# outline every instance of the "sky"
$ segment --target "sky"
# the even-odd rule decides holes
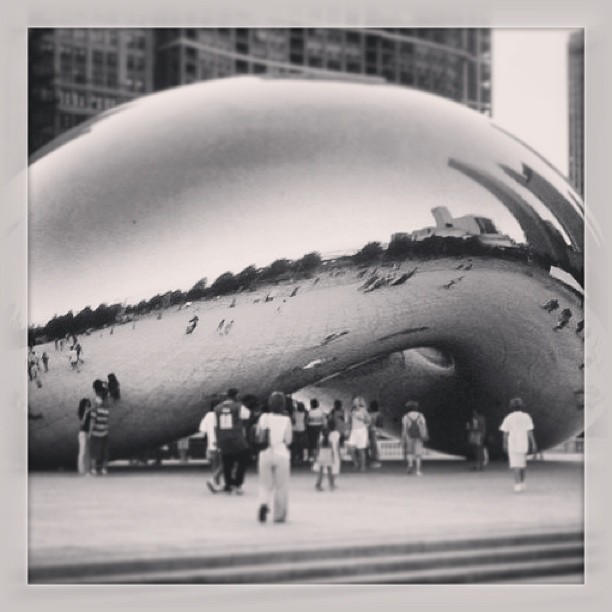
[[[493,88],[492,92],[493,120],[531,146],[564,174],[568,175],[568,123],[567,44],[571,30],[558,28],[542,29],[497,29],[493,30],[492,59]]]

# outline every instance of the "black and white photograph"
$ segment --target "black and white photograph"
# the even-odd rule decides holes
[[[27,29],[27,343],[21,368],[27,396],[27,584],[32,585],[574,585],[585,585],[585,449],[590,432],[603,428],[604,399],[587,382],[593,354],[584,348],[600,336],[601,322],[585,299],[585,240],[601,239],[601,229],[585,220],[585,46],[589,30],[581,27],[139,27],[33,27]]]

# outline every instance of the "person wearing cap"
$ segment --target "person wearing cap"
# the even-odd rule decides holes
[[[401,438],[403,451],[407,461],[407,472],[412,475],[414,468],[414,464],[416,464],[416,475],[422,477],[421,466],[424,444],[429,438],[426,421],[424,416],[419,410],[419,402],[410,399],[405,405],[407,411],[402,420],[402,434]]]
[[[525,490],[526,458],[531,446],[531,453],[537,452],[537,446],[533,432],[534,426],[530,415],[524,411],[525,406],[523,400],[517,396],[509,401],[509,411],[499,428],[503,433],[503,447],[508,456],[510,467],[514,474],[514,492],[520,492]]]
[[[245,473],[249,458],[249,447],[243,422],[248,421],[251,412],[238,400],[238,391],[232,388],[227,391],[227,398],[215,407],[215,435],[217,446],[221,452],[225,485],[224,491],[228,493],[234,492],[240,496],[243,492],[242,488]]]
[[[262,414],[257,425],[258,436],[261,438],[264,431],[267,430],[268,446],[259,453],[258,463],[259,481],[260,485],[258,518],[261,523],[265,522],[272,506],[274,522],[284,522],[287,516],[289,487],[290,465],[290,456],[289,447],[292,441],[292,422],[286,412],[285,403],[285,397],[282,392],[276,391],[269,396],[268,405],[269,412]]]

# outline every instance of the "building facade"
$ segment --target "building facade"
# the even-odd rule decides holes
[[[455,100],[480,112],[491,114],[491,34],[489,29],[319,28],[187,28],[165,29],[33,29],[29,30],[30,76],[30,153],[58,135],[99,112],[147,93],[194,82],[243,74],[292,75],[315,78],[335,78],[392,83],[424,90]]]
[[[568,48],[568,89],[569,101],[568,105],[569,113],[569,180],[580,195],[584,197],[584,31],[581,30],[573,33],[570,37]]]

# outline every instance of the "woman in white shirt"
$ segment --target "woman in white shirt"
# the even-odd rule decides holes
[[[359,469],[361,471],[365,471],[365,464],[366,450],[368,447],[368,428],[370,423],[370,419],[365,398],[358,396],[353,399],[351,415],[351,432],[347,444],[349,448],[355,469]]]
[[[257,425],[258,438],[266,428],[269,432],[269,446],[258,454],[258,468],[260,484],[260,504],[258,516],[260,522],[265,522],[272,505],[274,522],[282,522],[286,520],[288,501],[290,466],[290,454],[288,448],[292,441],[292,425],[290,417],[285,413],[285,397],[283,393],[276,391],[270,395],[268,402],[269,412],[261,415]]]

